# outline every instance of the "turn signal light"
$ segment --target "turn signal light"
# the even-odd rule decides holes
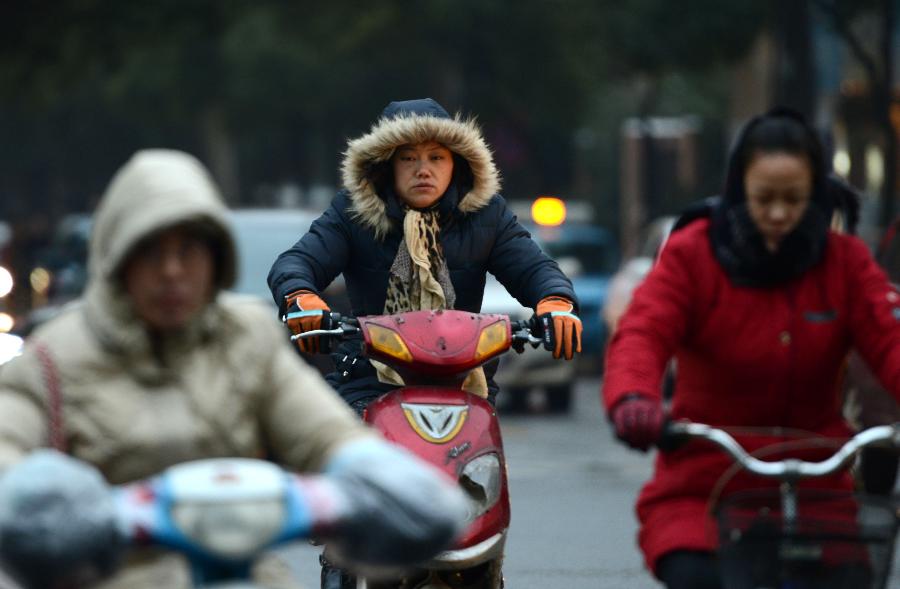
[[[503,321],[499,321],[481,330],[475,354],[476,360],[481,360],[507,348],[510,340],[507,324]]]
[[[370,323],[367,327],[371,340],[371,344],[374,349],[380,352],[403,361],[408,362],[412,361],[412,355],[398,333],[392,330]]]

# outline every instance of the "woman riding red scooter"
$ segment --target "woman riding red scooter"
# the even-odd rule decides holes
[[[384,394],[364,410],[364,419],[387,439],[424,459],[456,482],[467,494],[470,504],[466,527],[454,546],[430,560],[373,585],[357,578],[357,587],[424,587],[496,589],[503,587],[502,563],[510,516],[504,449],[496,411],[487,401],[461,388],[472,372],[512,348],[521,352],[526,344],[536,347],[543,341],[534,335],[535,321],[512,321],[506,315],[469,313],[456,310],[420,311],[350,318],[332,312],[325,320],[328,328],[295,335],[293,339],[320,337],[324,341],[363,337],[366,358],[386,363],[403,378],[405,385]]]
[[[479,127],[473,121],[451,116],[433,99],[391,102],[368,133],[349,142],[342,167],[344,186],[322,216],[313,223],[308,233],[276,260],[267,280],[283,316],[292,315],[287,324],[295,334],[318,329],[329,309],[319,295],[339,274],[344,274],[353,314],[359,316],[436,309],[480,310],[487,272],[491,272],[524,306],[533,307],[545,326],[545,344],[553,348],[554,356],[569,359],[581,348],[581,323],[577,316],[577,301],[570,281],[533,241],[497,193],[500,178]],[[327,379],[360,413],[369,402],[403,382],[391,368],[363,357],[361,340],[343,342],[332,356],[337,368]],[[492,379],[497,363],[491,363],[473,372],[463,388],[491,400],[498,390]],[[297,339],[302,352],[317,352],[321,346],[318,339]]]

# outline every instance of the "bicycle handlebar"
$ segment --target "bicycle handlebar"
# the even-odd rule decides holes
[[[748,471],[760,476],[785,480],[822,477],[835,473],[845,467],[857,452],[864,447],[876,445],[890,445],[900,448],[900,423],[869,428],[855,435],[845,443],[828,459],[818,462],[812,462],[795,459],[788,459],[780,461],[765,461],[751,456],[727,431],[704,424],[684,422],[670,422],[666,427],[663,437],[672,440],[679,438],[690,438],[707,440],[717,445],[724,450]]]

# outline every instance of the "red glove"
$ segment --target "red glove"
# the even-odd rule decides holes
[[[560,296],[550,296],[539,301],[535,309],[543,331],[544,347],[549,350],[553,349],[553,357],[558,359],[564,354],[566,360],[571,360],[576,352],[581,353],[581,344],[582,324],[580,319],[573,313],[574,305],[570,300]]]
[[[297,335],[307,331],[321,329],[323,315],[331,310],[328,306],[317,294],[307,290],[300,290],[286,296],[286,310],[285,321],[293,334]],[[319,353],[319,337],[299,338],[295,340],[301,352],[309,354]]]
[[[660,402],[638,394],[619,401],[613,408],[610,415],[617,437],[633,448],[643,451],[647,451],[649,447],[657,443],[661,436],[665,420],[665,416]]]

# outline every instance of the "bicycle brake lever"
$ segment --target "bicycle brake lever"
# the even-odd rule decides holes
[[[656,445],[659,450],[664,452],[668,452],[676,450],[685,444],[690,438],[679,422],[667,418],[664,423],[658,440]]]

